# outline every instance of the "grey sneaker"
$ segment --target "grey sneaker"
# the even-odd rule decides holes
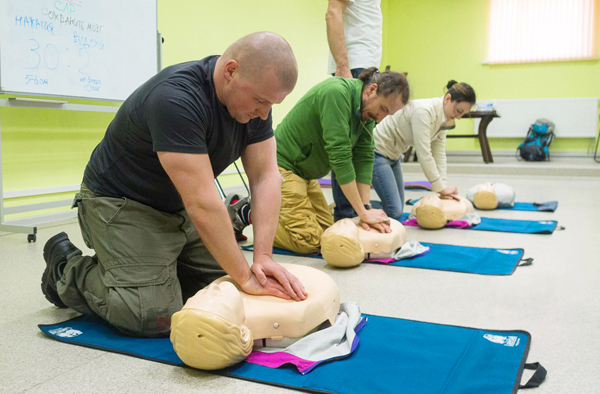
[[[250,198],[243,198],[237,194],[231,193],[226,197],[225,204],[231,221],[234,229],[236,233],[241,233],[243,229],[247,226],[242,220],[239,214],[240,209],[247,204],[250,204]]]

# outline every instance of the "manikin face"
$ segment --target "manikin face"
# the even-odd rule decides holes
[[[235,60],[229,60],[225,66],[225,78],[227,81],[222,97],[219,98],[225,106],[232,117],[240,123],[244,124],[255,118],[267,119],[273,104],[281,103],[284,99],[291,91],[283,88],[278,78],[273,70],[267,70],[263,73],[260,73],[258,79],[253,79],[241,73],[238,64]]]
[[[217,284],[214,283],[196,293],[193,297],[190,297],[184,305],[183,309],[195,309],[213,313],[225,319],[234,325],[241,326],[246,317],[242,298],[237,288],[230,282],[224,281]]]
[[[382,95],[377,95],[377,84],[373,83],[364,88],[361,98],[361,119],[364,120],[372,119],[379,123],[388,115],[392,114],[404,107],[404,103],[402,102],[402,98],[400,94],[391,94],[385,97]]]
[[[461,102],[457,101],[451,101],[451,94],[446,94],[444,98],[444,111],[447,121],[458,119],[462,118],[462,116],[469,112],[473,104],[465,101]]]

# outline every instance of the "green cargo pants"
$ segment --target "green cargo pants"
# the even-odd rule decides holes
[[[83,184],[80,192],[76,195],[73,206],[77,206],[79,222],[85,244],[96,251],[96,256],[83,256],[79,253],[71,254],[57,287],[60,298],[68,306],[83,314],[96,314],[120,330],[130,335],[151,337],[169,335],[171,315],[182,308],[183,301],[225,273],[208,251],[199,237],[187,213],[183,210],[173,214],[163,212],[129,199],[96,196]]]

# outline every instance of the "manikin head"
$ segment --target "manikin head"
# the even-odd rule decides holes
[[[343,219],[336,222],[324,232],[321,238],[321,252],[324,258],[329,264],[340,267],[349,267],[358,265],[365,260],[367,254],[375,255],[381,257],[389,257],[406,242],[407,236],[406,231],[402,224],[395,220],[390,218],[391,233],[382,233],[374,229],[368,231],[362,228],[359,224],[359,218]]]
[[[390,71],[386,71],[382,73],[378,72],[377,68],[372,67],[366,69],[359,75],[359,79],[363,82],[363,86],[361,96],[361,119],[366,120],[371,119],[377,122],[381,122],[385,116],[390,115],[401,109],[408,103],[410,92],[408,81],[404,74]]]
[[[441,199],[436,195],[428,195],[419,200],[413,207],[412,213],[416,218],[419,226],[428,229],[439,229],[444,227],[448,221],[454,221],[469,213],[474,213],[474,208],[470,201],[460,196],[458,200],[452,199]]]
[[[472,87],[465,82],[458,83],[454,80],[450,80],[446,86],[447,92],[444,97],[444,111],[447,121],[451,121],[462,118],[462,116],[470,112],[470,109],[476,104],[476,96]]]
[[[475,186],[468,191],[466,196],[468,200],[472,202],[477,209],[486,210],[492,210],[499,207],[504,208],[513,207],[515,199],[515,191],[511,186],[501,183],[483,183]]]
[[[339,311],[340,301],[339,289],[331,277],[319,270],[309,267],[292,264],[281,264],[303,283],[308,293],[308,297],[304,301],[298,302],[271,296],[260,296],[246,294],[227,276],[218,279],[189,299],[181,310],[173,315],[171,325],[171,340],[175,350],[184,363],[195,368],[210,370],[224,368],[244,360],[252,350],[253,340],[268,339],[276,343],[293,338],[303,337],[326,321],[333,324]]]
[[[189,298],[182,310],[172,316],[170,337],[175,351],[184,363],[195,368],[209,370],[225,368],[243,360],[250,354],[253,344],[252,332],[243,324],[245,317],[245,312],[241,296],[236,287],[230,282],[213,283]]]
[[[213,75],[216,92],[219,100],[235,120],[243,124],[255,118],[267,120],[273,104],[281,103],[286,96],[294,89],[297,80],[298,72],[296,60],[290,45],[280,36],[274,33],[266,32],[256,32],[241,38],[230,46],[226,50],[216,63]]]

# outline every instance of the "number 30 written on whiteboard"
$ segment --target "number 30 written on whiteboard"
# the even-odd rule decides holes
[[[33,47],[29,49],[33,53],[32,66],[30,67],[24,67],[27,69],[37,69],[40,65],[43,59],[45,66],[50,70],[55,70],[59,65],[60,60],[59,57],[59,52],[56,46],[48,44],[44,47],[43,54],[40,54],[39,49],[40,49],[40,45],[38,41],[34,39],[29,39]]]
[[[46,44],[42,52],[40,50],[41,46],[37,40],[33,39],[29,39],[31,47],[29,49],[32,54],[29,66],[26,66],[25,69],[32,70],[38,69],[43,60],[44,64],[48,70],[53,70],[57,69],[60,63],[60,54],[58,48],[52,44]],[[89,75],[86,69],[89,65],[90,57],[86,48],[80,48],[79,53],[79,57],[81,60],[80,67],[78,68],[78,72],[85,75]]]

